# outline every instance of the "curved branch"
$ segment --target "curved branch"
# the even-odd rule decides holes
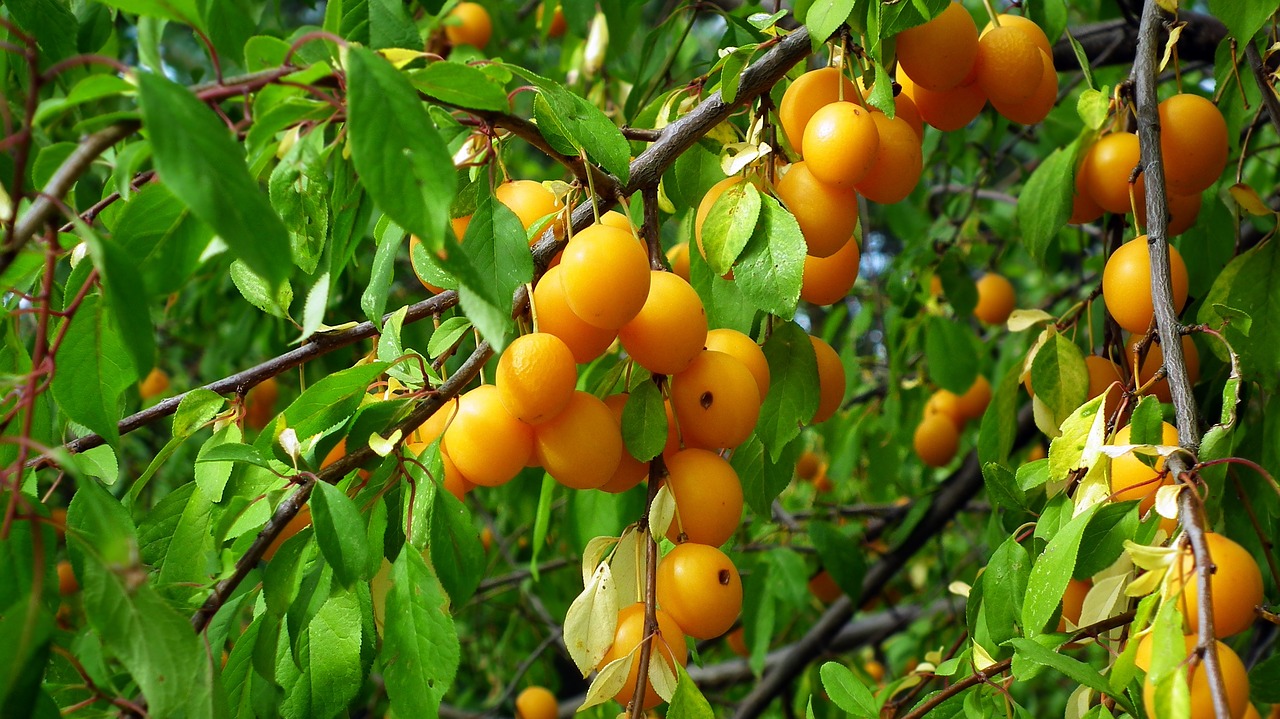
[[[1138,52],[1137,44],[1138,30],[1124,18],[1112,20],[1081,26],[1070,30],[1074,38],[1079,42],[1087,57],[1092,59],[1112,49],[1106,58],[1109,64],[1122,64],[1134,61]],[[1178,19],[1187,23],[1178,41],[1178,57],[1184,61],[1202,61],[1213,62],[1217,47],[1228,34],[1226,26],[1215,17],[1200,13],[1183,11],[1179,13]],[[1064,37],[1053,46],[1053,59],[1055,67],[1064,70],[1078,67],[1078,61],[1068,40]],[[1168,30],[1162,26],[1157,29],[1159,46],[1163,47],[1168,37]]]
[[[946,526],[951,519],[985,486],[976,453],[971,453],[934,496],[927,511],[903,541],[870,567],[864,578],[859,604],[878,594],[921,548]],[[739,705],[734,719],[749,719],[760,716],[778,695],[813,661],[828,647],[831,641],[849,621],[855,611],[854,600],[846,595],[839,598],[778,663],[772,671],[766,672],[758,684]],[[1029,406],[1019,413],[1015,445],[1022,445],[1035,433],[1035,426]]]
[[[1142,13],[1134,72],[1136,109],[1142,166],[1146,185],[1145,202],[1149,222],[1147,227],[1151,274],[1151,288],[1156,324],[1164,356],[1164,365],[1176,414],[1179,443],[1186,451],[1173,454],[1166,461],[1166,468],[1184,484],[1179,497],[1180,520],[1192,547],[1198,576],[1198,650],[1202,656],[1209,682],[1215,713],[1219,718],[1231,716],[1215,639],[1211,586],[1214,567],[1205,536],[1204,518],[1194,485],[1186,479],[1200,441],[1197,411],[1182,349],[1179,321],[1174,307],[1167,236],[1168,222],[1165,175],[1161,153],[1157,90],[1158,29],[1163,25],[1157,0],[1146,0]]]

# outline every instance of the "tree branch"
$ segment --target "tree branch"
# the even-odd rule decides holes
[[[346,330],[332,334],[314,335],[307,344],[238,373],[197,388],[221,394],[244,392],[265,380],[314,359],[378,334],[372,322],[365,322]],[[167,399],[121,420],[118,424],[119,434],[124,435],[174,413],[190,391]],[[404,321],[406,325],[440,313],[456,305],[458,301],[457,292],[447,291],[433,297],[409,306]],[[71,453],[79,453],[104,444],[105,440],[97,434],[88,434],[64,445],[63,449]],[[50,465],[53,460],[46,454],[32,460],[32,465],[38,467]],[[385,322],[391,318],[389,314],[383,317]]]
[[[1156,78],[1159,28],[1163,25],[1157,0],[1146,0],[1141,17],[1134,74],[1136,111],[1142,164],[1146,188],[1147,229],[1151,271],[1151,290],[1157,328],[1164,356],[1164,365],[1175,409],[1180,446],[1187,451],[1173,454],[1166,461],[1166,468],[1184,484],[1179,500],[1181,522],[1193,549],[1199,582],[1198,642],[1207,674],[1216,716],[1224,718],[1231,715],[1218,655],[1214,629],[1211,584],[1214,567],[1208,548],[1199,497],[1187,471],[1194,460],[1200,442],[1197,411],[1181,345],[1180,326],[1174,307],[1167,236],[1167,206],[1165,177],[1161,152]]]
[[[971,453],[934,496],[927,511],[903,541],[870,567],[864,578],[859,604],[877,595],[922,547],[947,525],[950,521],[983,487],[984,483],[976,453]],[[854,600],[847,595],[840,597],[778,663],[772,671],[766,672],[761,680],[739,705],[734,719],[750,719],[760,716],[771,703],[807,666],[827,648],[830,642],[848,622],[855,611]],[[1029,440],[1035,430],[1030,407],[1026,407],[1019,413],[1015,446],[1019,446]]]
[[[1127,20],[1122,18],[1077,27],[1071,30],[1072,35],[1081,45],[1087,57],[1094,58],[1114,46],[1114,50],[1108,55],[1108,62],[1119,64],[1133,61],[1137,53],[1136,41],[1138,32]],[[1179,39],[1178,46],[1179,58],[1183,61],[1202,61],[1213,62],[1217,47],[1228,34],[1226,26],[1215,17],[1201,13],[1181,11],[1178,18],[1187,23]],[[1055,67],[1062,70],[1078,67],[1078,61],[1068,40],[1064,37],[1054,45],[1052,54]],[[1157,42],[1161,48],[1168,37],[1167,29],[1159,27]]]
[[[1260,90],[1262,101],[1267,110],[1271,122],[1277,133],[1280,134],[1280,100],[1277,96],[1276,88],[1270,83],[1268,73],[1263,63],[1261,55],[1252,41],[1245,40],[1246,55]]]

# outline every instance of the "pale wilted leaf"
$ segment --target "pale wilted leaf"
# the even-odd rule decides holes
[[[663,640],[655,636],[649,669],[649,681],[656,693],[666,701],[670,701],[678,687],[678,679],[671,665],[667,660],[665,652],[659,650]]]
[[[632,660],[632,655],[628,654],[613,661],[603,667],[593,680],[587,692],[582,705],[578,708],[578,712],[602,704],[615,696],[624,686]]]
[[[596,569],[584,590],[569,607],[564,624],[564,638],[567,650],[584,677],[601,661],[612,643],[615,634],[618,611],[618,599],[609,564],[601,562]]]
[[[1012,332],[1020,332],[1031,328],[1042,323],[1054,321],[1054,317],[1045,311],[1038,309],[1016,309],[1011,313],[1007,322],[1007,328]]]
[[[610,561],[614,585],[616,590],[619,606],[625,606],[641,601],[641,589],[643,585],[641,571],[643,565],[641,533],[632,528],[628,528],[621,537]]]
[[[589,541],[583,552],[582,565],[582,573],[584,587],[589,583],[598,566],[608,553],[611,548],[619,542],[619,538],[608,536],[599,536]]]
[[[1173,485],[1166,485],[1159,488],[1156,494],[1155,509],[1160,516],[1170,519],[1177,519],[1178,515],[1178,498],[1185,485],[1175,484]]]
[[[1237,205],[1246,212],[1255,216],[1265,216],[1277,214],[1269,208],[1254,189],[1245,183],[1238,183],[1228,188],[1228,192]]]
[[[656,536],[665,536],[675,515],[675,501],[668,485],[664,484],[658,491],[650,509],[650,530]]]

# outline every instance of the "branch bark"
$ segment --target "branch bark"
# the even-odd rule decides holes
[[[1136,111],[1142,164],[1146,188],[1147,231],[1151,271],[1151,290],[1157,328],[1164,356],[1164,366],[1175,410],[1180,446],[1186,451],[1173,454],[1166,461],[1166,469],[1184,485],[1179,500],[1181,523],[1193,549],[1199,582],[1198,644],[1208,677],[1215,714],[1219,719],[1227,719],[1231,714],[1218,655],[1213,620],[1211,585],[1214,566],[1209,552],[1200,501],[1188,470],[1194,463],[1200,440],[1196,405],[1192,393],[1181,342],[1181,326],[1174,308],[1167,236],[1167,207],[1165,178],[1160,142],[1160,127],[1156,82],[1159,45],[1158,32],[1162,25],[1161,12],[1156,0],[1146,0],[1141,17],[1134,74]]]
[[[1269,76],[1260,53],[1252,41],[1246,41],[1246,56],[1259,87],[1263,103],[1267,110],[1271,122],[1277,133],[1280,134],[1280,103],[1275,86],[1269,80]]]
[[[1114,50],[1106,57],[1108,62],[1119,64],[1134,61],[1137,53],[1136,40],[1139,31],[1126,20],[1122,18],[1078,27],[1070,30],[1073,36],[1081,45],[1087,57],[1093,58],[1115,46]],[[1225,25],[1215,17],[1200,13],[1183,11],[1179,13],[1179,19],[1187,23],[1180,37],[1178,45],[1179,58],[1184,61],[1213,61],[1218,46],[1228,33]],[[1070,44],[1065,37],[1053,46],[1053,64],[1061,70],[1078,67],[1078,61]],[[1158,31],[1157,41],[1162,47],[1168,36],[1167,30],[1161,27]]]
[[[904,540],[870,567],[864,579],[859,604],[880,593],[887,584],[925,544],[944,528],[950,521],[983,487],[984,483],[976,453],[971,453],[934,496],[927,511]],[[849,621],[855,611],[854,600],[847,596],[841,596],[771,670],[765,673],[761,680],[739,705],[734,719],[750,719],[760,716],[772,702],[797,676],[829,646],[831,641]],[[1018,414],[1016,446],[1029,440],[1035,429],[1029,405]]]

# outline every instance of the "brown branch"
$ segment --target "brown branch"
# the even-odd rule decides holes
[[[1145,0],[1141,18],[1134,71],[1136,112],[1142,164],[1146,185],[1147,230],[1151,269],[1151,289],[1156,323],[1164,356],[1164,364],[1176,414],[1180,446],[1187,451],[1173,454],[1166,461],[1166,468],[1185,485],[1179,497],[1180,519],[1193,550],[1199,582],[1198,642],[1207,674],[1216,716],[1229,717],[1230,712],[1215,640],[1211,585],[1214,567],[1206,539],[1206,529],[1198,495],[1187,471],[1194,459],[1200,441],[1197,411],[1181,346],[1180,325],[1174,307],[1167,236],[1166,184],[1161,153],[1156,74],[1159,47],[1158,30],[1162,25],[1161,12],[1156,0]]]
[[[1071,28],[1072,35],[1081,45],[1087,57],[1094,58],[1114,46],[1107,60],[1113,64],[1124,64],[1135,60],[1137,31],[1129,22],[1122,18]],[[1213,62],[1217,47],[1228,34],[1226,26],[1214,16],[1194,12],[1180,11],[1178,19],[1187,23],[1179,39],[1178,46],[1178,57],[1182,62],[1197,61]],[[1078,61],[1068,40],[1064,37],[1054,45],[1052,54],[1055,67],[1066,70],[1078,67]],[[1161,48],[1168,37],[1167,29],[1159,27],[1157,42]]]
[[[365,322],[338,333],[313,336],[307,344],[243,371],[199,388],[221,394],[242,393],[265,380],[314,359],[378,334],[375,326],[370,322]],[[131,432],[174,413],[188,392],[167,399],[121,420],[118,424],[118,430],[121,435]],[[403,323],[410,324],[442,312],[456,305],[458,301],[457,292],[447,291],[428,299],[409,306]],[[78,453],[104,444],[105,440],[97,434],[89,434],[65,444],[62,448],[71,453]],[[37,466],[46,466],[53,461],[49,456],[43,455],[32,461]],[[391,319],[389,314],[384,317],[384,321]]]
[[[863,581],[862,592],[857,601],[861,604],[880,593],[887,584],[927,542],[943,529],[952,519],[985,486],[976,453],[971,453],[960,468],[952,474],[933,497],[928,509],[904,540],[870,567]],[[847,595],[839,598],[792,648],[773,670],[764,674],[761,680],[739,705],[734,719],[749,719],[760,716],[778,695],[815,659],[826,649],[830,641],[849,621],[855,610],[854,600]],[[1015,446],[1027,442],[1036,431],[1029,406],[1019,413]]]
[[[641,719],[644,715],[644,698],[649,684],[648,677],[658,625],[656,615],[657,604],[656,595],[656,575],[658,560],[658,545],[649,522],[652,506],[659,489],[667,475],[664,458],[660,454],[650,462],[645,510],[639,522],[639,529],[644,534],[646,554],[645,579],[645,608],[644,633],[640,651],[636,683],[630,705],[630,719]],[[665,377],[656,374],[652,380],[660,386]]]
[[[1264,66],[1262,57],[1252,40],[1244,39],[1246,47],[1246,55],[1262,96],[1262,102],[1266,109],[1272,124],[1278,134],[1280,134],[1280,99],[1277,95],[1276,89],[1269,80],[1269,74]]]
[[[307,501],[316,481],[335,484],[353,470],[376,456],[372,447],[367,445],[346,455],[314,475],[306,474],[300,476],[302,486],[279,506],[246,553],[238,560],[232,576],[220,582],[191,620],[197,632],[201,632],[259,560],[268,547]],[[403,437],[407,437],[441,407],[460,393],[476,376],[493,353],[489,345],[483,341],[457,371],[432,394],[418,404],[410,414],[390,431],[400,430]]]

